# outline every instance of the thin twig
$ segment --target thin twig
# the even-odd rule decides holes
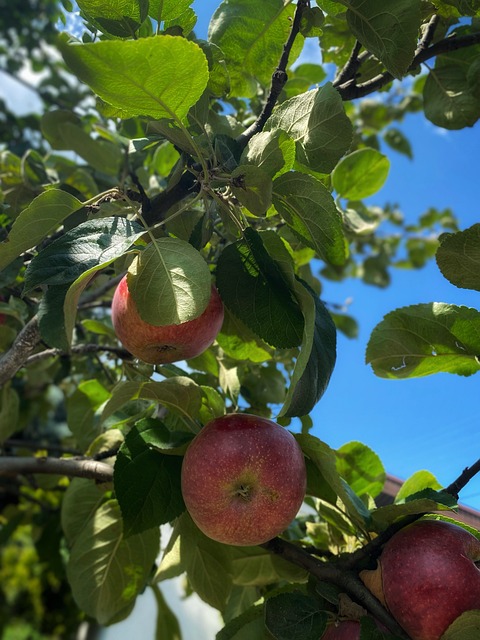
[[[439,15],[434,14],[427,25],[424,32],[423,36],[418,45],[415,55],[416,56],[429,47],[433,41],[436,29],[439,23],[440,19]]]
[[[472,478],[480,472],[480,458],[472,466],[465,468],[458,478],[454,481],[447,487],[444,490],[458,500],[460,491],[465,487]]]
[[[360,42],[357,40],[354,46],[350,56],[347,62],[343,68],[339,72],[333,82],[333,86],[338,86],[351,79],[354,78],[361,63],[359,56],[360,50],[362,46]]]
[[[281,57],[279,63],[272,76],[270,91],[260,114],[253,124],[245,131],[237,137],[237,141],[243,148],[254,135],[262,130],[267,120],[270,116],[275,106],[279,96],[288,78],[286,71],[290,54],[296,37],[300,30],[302,16],[305,10],[310,4],[309,0],[298,0],[288,39],[284,45]]]
[[[51,357],[68,357],[72,355],[77,355],[82,356],[100,353],[104,352],[112,354],[124,360],[129,360],[133,359],[132,354],[126,350],[120,347],[99,345],[95,344],[83,344],[72,347],[71,351],[67,352],[57,348],[50,348],[29,356],[24,362],[24,366],[28,366]]]

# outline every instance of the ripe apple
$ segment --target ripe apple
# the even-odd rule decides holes
[[[300,447],[291,433],[271,420],[248,414],[228,414],[214,419],[204,426],[188,447],[182,466],[182,492],[187,509],[196,524],[205,535],[220,542],[232,545],[256,545],[266,542],[286,529],[297,513],[304,499],[306,488],[306,468],[303,454]]]
[[[360,640],[360,634],[361,626],[359,621],[355,620],[346,620],[337,622],[330,625],[320,640]]]
[[[476,563],[480,562],[480,541],[460,526],[442,521],[422,520],[403,528],[387,542],[381,554],[378,568],[373,572],[363,572],[362,578],[380,600],[384,602],[393,616],[413,640],[439,640],[445,631],[463,612],[480,608],[480,570]],[[378,591],[370,586],[376,582]]]
[[[210,300],[204,312],[198,317],[184,323],[161,326],[155,326],[144,321],[140,316],[128,289],[126,275],[118,285],[115,291],[112,302],[112,323],[117,336],[125,348],[138,358],[149,364],[165,364],[195,357],[204,351],[212,344],[222,325],[224,316],[224,307],[217,290],[213,285]]]

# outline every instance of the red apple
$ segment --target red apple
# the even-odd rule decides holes
[[[126,275],[117,286],[112,302],[112,323],[117,336],[125,348],[136,357],[149,364],[165,364],[195,357],[204,351],[212,344],[222,325],[224,316],[223,304],[216,289],[213,285],[210,300],[204,312],[198,317],[184,323],[161,326],[155,326],[144,321],[140,316],[128,289]]]
[[[271,420],[247,414],[231,414],[211,420],[192,441],[185,455],[182,468],[182,491],[187,509],[196,524],[205,535],[220,542],[233,545],[256,545],[266,542],[286,529],[297,513],[303,501],[306,488],[306,468],[303,454],[300,447],[291,433]]]
[[[375,593],[384,602],[393,616],[413,640],[439,640],[445,631],[463,612],[480,608],[480,569],[475,563],[480,561],[480,541],[460,526],[442,521],[422,520],[406,527],[393,536],[384,547],[376,574],[380,574],[383,593]],[[362,576],[368,586],[369,581]]]
[[[343,620],[345,621],[336,622],[330,625],[320,640],[360,640],[360,634],[361,626],[359,621],[353,620]]]

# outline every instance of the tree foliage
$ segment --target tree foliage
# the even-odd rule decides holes
[[[355,338],[357,320],[322,299],[322,281],[356,277],[371,285],[386,287],[393,267],[419,268],[434,256],[443,275],[456,287],[479,290],[480,226],[459,230],[453,212],[430,209],[409,227],[398,210],[363,202],[383,186],[391,164],[384,148],[412,157],[412,147],[398,126],[407,113],[422,112],[434,125],[453,130],[473,126],[480,117],[480,6],[475,0],[385,0],[381,8],[375,0],[223,0],[213,13],[205,40],[195,34],[196,15],[190,1],[78,2],[79,17],[68,0],[0,9],[2,72],[21,80],[26,65],[42,75],[34,88],[44,105],[41,113],[18,117],[3,105],[0,154],[0,446],[1,623],[5,637],[67,638],[84,618],[110,625],[128,616],[143,589],[153,588],[159,609],[159,638],[179,638],[179,626],[158,588],[164,580],[185,574],[188,588],[220,612],[226,625],[217,638],[318,638],[341,607],[344,593],[387,626],[382,638],[406,637],[360,581],[357,572],[374,561],[381,544],[400,524],[434,511],[454,509],[459,492],[477,468],[443,491],[434,477],[413,476],[394,505],[375,507],[386,472],[377,455],[360,442],[335,450],[312,434],[310,413],[325,393],[335,364],[337,330]],[[237,548],[213,542],[200,532],[185,511],[179,479],[182,457],[192,437],[211,419],[236,410],[273,418],[294,432],[308,463],[307,515],[300,514],[283,536],[259,547]],[[371,334],[366,357],[376,375],[402,379],[445,371],[468,376],[480,370],[480,311],[429,301],[389,312]],[[148,321],[162,313],[165,324],[195,319],[206,307],[212,278],[225,305],[225,321],[215,343],[199,357],[173,365],[148,365],[132,358],[116,339],[109,312],[114,288],[126,272],[141,316]],[[296,63],[306,41],[319,43],[318,61]],[[361,640],[381,637],[365,621]],[[170,539],[159,541],[160,524],[172,526]]]

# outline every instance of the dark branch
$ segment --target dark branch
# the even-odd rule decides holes
[[[39,474],[47,474],[86,478],[92,479],[98,482],[110,482],[113,478],[113,468],[109,465],[103,462],[89,459],[72,459],[45,457],[0,457],[0,476]]]
[[[360,42],[356,41],[355,45],[347,62],[343,68],[338,74],[334,80],[332,85],[337,86],[341,85],[355,77],[358,69],[361,63],[361,59],[359,57],[360,50],[362,46]]]
[[[407,71],[410,72],[417,68],[421,63],[438,55],[475,45],[480,43],[480,33],[475,33],[457,37],[453,34],[426,48],[419,48],[419,49]],[[392,81],[394,78],[389,72],[385,72],[376,76],[367,82],[357,85],[353,78],[344,83],[339,85],[335,85],[341,96],[344,101],[360,98],[379,90]]]
[[[22,367],[26,359],[29,357],[40,341],[40,335],[37,316],[34,316],[23,328],[17,336],[14,342],[8,351],[3,356],[0,360],[0,386],[4,384],[15,375],[18,370]]]
[[[67,357],[71,355],[90,355],[104,352],[112,354],[119,358],[129,360],[133,358],[132,354],[120,347],[99,345],[95,344],[81,344],[83,345],[73,346],[70,352],[66,352],[60,349],[54,348],[48,349],[32,355],[25,360],[24,365],[27,366],[50,357],[54,357],[58,356],[63,357]]]
[[[346,571],[332,562],[323,562],[307,553],[304,549],[280,538],[275,538],[261,546],[273,553],[303,568],[319,580],[334,584],[342,588],[345,592],[366,609],[388,628],[400,638],[408,638],[403,631],[389,613],[364,585],[354,572]]]
[[[189,196],[195,196],[200,190],[200,184],[196,179],[193,173],[187,170],[182,175],[179,181],[170,189],[166,189],[151,199],[150,204],[148,209],[142,211],[142,216],[147,225],[152,225],[161,222],[165,217],[165,213],[173,206]]]
[[[473,477],[480,472],[480,458],[470,467],[465,468],[458,478],[447,487],[444,490],[458,500],[460,491],[464,488]]]
[[[429,47],[433,41],[436,29],[438,25],[440,20],[439,16],[436,14],[432,16],[432,17],[426,27],[422,38],[420,41],[415,54],[416,56]]]
[[[257,133],[261,132],[267,120],[270,116],[275,106],[279,96],[288,78],[286,71],[290,54],[296,37],[300,30],[302,16],[305,10],[310,4],[309,0],[298,0],[295,13],[287,42],[283,45],[283,51],[278,65],[272,76],[270,91],[266,101],[260,114],[254,123],[245,131],[237,137],[237,142],[244,148],[249,140]]]

